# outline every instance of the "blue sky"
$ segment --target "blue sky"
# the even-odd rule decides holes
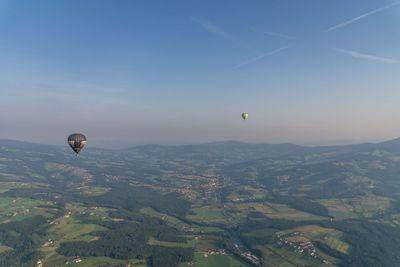
[[[400,136],[400,2],[377,0],[255,0],[251,1],[239,0],[222,1],[208,0],[157,1],[147,0],[125,1],[49,1],[8,1],[0,0],[0,138],[11,138],[39,142],[61,144],[69,133],[78,131],[86,134],[94,145],[159,143],[172,144],[233,140],[252,142],[293,142],[303,144],[332,144],[386,139]],[[242,111],[250,112],[250,119],[244,123],[239,119]]]

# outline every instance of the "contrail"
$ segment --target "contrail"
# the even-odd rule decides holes
[[[400,60],[389,58],[382,57],[374,55],[366,54],[355,51],[340,49],[335,48],[334,50],[338,52],[346,54],[352,57],[357,59],[361,59],[371,61],[382,63],[391,64],[400,64]]]
[[[272,51],[258,56],[242,63],[234,67],[234,69],[237,69],[249,64],[253,63],[262,59],[276,54],[280,52],[289,48],[290,48],[289,44],[288,46],[281,47],[277,49]]]
[[[245,48],[251,51],[255,50],[243,41],[235,36],[229,33],[222,28],[218,26],[212,22],[206,19],[194,17],[192,17],[192,20],[198,24],[205,30],[211,33],[219,36],[237,45]]]
[[[220,27],[216,25],[210,21],[205,19],[193,17],[192,20],[197,23],[204,29],[209,32],[220,36],[226,39],[237,42],[236,41],[238,40],[235,37],[228,33]]]
[[[390,4],[380,8],[373,10],[361,15],[342,23],[338,24],[327,29],[325,32],[330,32],[335,30],[346,26],[356,22],[367,17],[372,15],[383,11],[392,7],[400,4],[400,2],[396,2],[391,4]]]
[[[274,37],[278,37],[286,39],[293,39],[293,37],[283,34],[271,31],[259,30],[254,29],[253,31],[265,34],[266,35],[272,36]]]

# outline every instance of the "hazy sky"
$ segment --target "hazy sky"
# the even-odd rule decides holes
[[[130,1],[98,0],[69,1],[51,0],[46,1],[0,0],[0,138],[19,139],[38,142],[62,144],[70,132],[84,132],[93,144],[117,142],[123,144],[162,143],[172,144],[230,140],[273,143],[292,142],[305,144],[344,143],[400,137],[400,1],[372,0],[192,0],[170,1],[134,0]],[[242,123],[240,115],[244,110],[250,114],[250,119]]]

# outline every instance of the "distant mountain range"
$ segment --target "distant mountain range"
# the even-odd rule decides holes
[[[262,143],[258,144],[247,143],[238,141],[223,141],[189,145],[170,145],[148,144],[135,146],[126,148],[114,149],[99,148],[90,146],[90,141],[86,149],[89,151],[127,152],[142,152],[144,151],[163,152],[167,151],[172,152],[182,152],[186,151],[199,152],[224,151],[229,152],[239,151],[242,153],[250,153],[271,155],[275,154],[280,155],[287,153],[318,153],[336,151],[353,151],[374,150],[379,149],[394,153],[400,153],[400,138],[399,138],[377,143],[364,143],[344,145],[316,146],[305,146],[288,143],[272,144],[266,144]],[[23,141],[7,139],[0,139],[0,146],[18,148],[33,148],[41,150],[68,148],[67,143],[65,147],[61,146],[44,144],[40,144]]]

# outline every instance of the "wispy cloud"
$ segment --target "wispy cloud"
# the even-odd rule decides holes
[[[370,16],[377,13],[381,12],[392,7],[400,4],[400,1],[398,1],[385,6],[384,6],[368,12],[364,14],[358,16],[342,23],[335,25],[325,30],[325,32],[330,32],[349,25],[354,23],[360,20]]]
[[[258,56],[247,61],[241,63],[234,67],[234,69],[237,69],[250,64],[258,61],[264,58],[278,54],[278,53],[291,47],[290,45],[286,45],[288,46],[284,46],[269,52]]]
[[[395,59],[391,58],[387,58],[374,55],[366,54],[355,51],[348,50],[335,48],[334,50],[341,53],[348,55],[354,58],[359,59],[377,62],[381,63],[392,64],[400,64],[400,60]]]
[[[255,29],[252,31],[260,33],[274,37],[277,37],[285,39],[292,39],[294,38],[288,35],[272,31],[260,30]]]
[[[210,21],[202,18],[193,17],[192,20],[199,24],[202,28],[209,32],[220,36],[221,37],[232,40],[236,40],[236,38],[232,36],[232,35],[228,33],[220,27],[216,25]]]
[[[247,45],[244,41],[229,33],[219,26],[208,20],[203,18],[193,17],[192,16],[192,20],[202,27],[202,28],[208,32],[223,38],[232,42],[238,45],[246,48],[254,52],[254,49]],[[241,63],[234,67],[235,70],[249,64],[253,63],[267,57],[272,56],[280,52],[289,48],[291,46],[287,45],[266,53],[260,55],[247,61]],[[290,36],[274,32],[268,31],[257,31],[271,36],[287,39],[293,39]]]
[[[202,27],[202,28],[208,32],[221,37],[231,42],[236,44],[236,45],[244,47],[249,50],[255,50],[252,48],[242,40],[224,30],[223,28],[208,20],[203,18],[193,17],[192,16],[192,20]]]

